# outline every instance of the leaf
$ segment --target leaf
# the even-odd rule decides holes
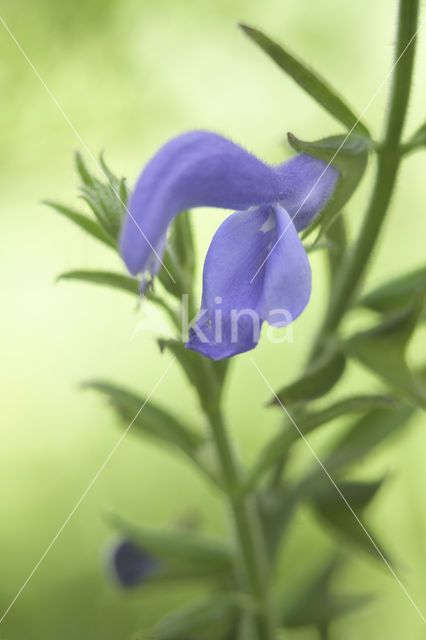
[[[308,626],[314,626],[321,627],[330,623],[335,619],[357,610],[371,601],[371,596],[363,594],[330,594],[330,583],[339,564],[339,559],[332,558],[320,572],[310,578],[308,583],[298,589],[293,587],[291,596],[286,599],[281,620],[284,627],[294,628]]]
[[[343,399],[321,410],[313,411],[303,410],[296,415],[298,424],[302,426],[304,434],[318,427],[337,418],[354,413],[363,413],[374,408],[396,408],[398,404],[395,399],[390,396],[382,395],[358,395]]]
[[[358,463],[373,452],[375,448],[402,428],[414,413],[414,408],[406,404],[401,404],[394,408],[374,408],[353,423],[349,428],[335,443],[324,461],[326,469],[333,472],[354,463]]]
[[[366,169],[371,142],[365,138],[353,134],[348,138],[342,135],[333,136],[312,142],[301,141],[292,134],[288,132],[288,139],[291,146],[298,152],[306,153],[312,156],[319,158],[337,169],[339,173],[338,179],[332,195],[324,207],[305,231],[302,238],[304,238],[320,226],[319,233],[314,243],[330,228],[358,185]]]
[[[152,402],[142,397],[111,383],[97,380],[85,382],[82,387],[86,389],[92,389],[103,394],[108,398],[122,420],[126,423],[126,428],[132,423],[132,430],[143,435],[149,436],[163,443],[176,446],[185,453],[193,460],[197,461],[197,452],[204,442],[204,438],[184,425],[175,417]]]
[[[116,246],[112,239],[107,235],[105,233],[102,228],[97,222],[78,212],[72,209],[52,201],[43,201],[43,203],[52,208],[73,222],[78,226],[84,230],[90,235],[110,247],[116,248]]]
[[[361,413],[376,407],[394,407],[398,406],[395,400],[389,396],[377,395],[361,395],[343,399],[321,410],[311,411],[302,408],[292,416],[300,430],[305,435],[317,428],[337,418],[354,413]],[[260,453],[256,463],[247,480],[248,487],[253,487],[261,476],[273,467],[289,452],[291,446],[300,440],[300,435],[293,425],[288,425],[277,434],[273,436]]]
[[[231,598],[225,594],[219,595],[212,595],[205,599],[194,602],[170,614],[157,625],[152,634],[153,640],[185,640],[202,636],[203,640],[212,639],[226,635],[230,627],[234,625],[239,610]]]
[[[187,349],[182,341],[170,339],[160,339],[158,342],[161,350],[168,349],[177,359],[189,381],[196,388],[203,406],[207,406],[216,405],[220,398],[225,378],[228,362],[225,360],[219,361],[215,361],[208,359],[194,351]]]
[[[91,187],[93,183],[93,178],[86,166],[81,153],[77,151],[75,154],[75,161],[77,170],[80,177],[82,181],[86,186]]]
[[[66,272],[58,276],[57,280],[77,280],[114,288],[139,296],[139,283],[137,279],[126,275],[103,271],[73,270],[75,271]]]
[[[422,147],[426,147],[426,121],[418,128],[409,140],[403,147],[404,152],[409,152],[418,149]]]
[[[336,482],[347,503],[337,491],[335,487],[324,474],[322,469],[315,474],[318,481],[314,483],[315,489],[312,496],[313,506],[324,522],[350,542],[361,548],[375,557],[380,559],[380,555],[363,528],[357,520],[348,505],[348,503],[355,513],[359,517],[376,495],[385,479],[371,482]],[[381,553],[387,558],[386,553],[380,548]],[[377,540],[374,540],[378,547]]]
[[[282,47],[258,30],[243,24],[239,25],[245,33],[266,53],[273,59],[280,68],[289,75],[312,97],[333,116],[349,129],[353,128],[361,134],[365,136],[369,136],[368,129],[359,121],[357,117],[351,109],[338,94],[319,74],[312,70]]]
[[[347,355],[358,360],[365,366],[382,378],[389,384],[404,394],[413,401],[426,409],[426,392],[425,385],[421,384],[406,363],[405,355],[406,347],[415,327],[423,306],[423,300],[420,296],[409,307],[387,317],[384,321],[374,328],[356,334],[343,343],[343,347]]]
[[[325,349],[324,353],[314,361],[303,376],[294,382],[281,389],[277,394],[278,401],[276,397],[271,400],[270,405],[278,405],[280,400],[285,405],[293,405],[310,401],[326,394],[338,381],[343,373],[345,365],[345,357],[332,345]]]
[[[171,531],[144,528],[129,522],[116,514],[110,513],[108,518],[112,524],[123,536],[128,538],[137,545],[171,564],[190,564],[217,572],[226,570],[230,572],[233,567],[233,556],[231,548],[220,540],[205,537],[194,533],[175,530]]]
[[[368,293],[359,300],[360,305],[381,313],[389,312],[401,307],[405,307],[412,301],[413,297],[422,294],[426,295],[426,266],[417,269],[409,273],[394,279]]]
[[[99,163],[105,178],[111,185],[115,190],[119,190],[123,180],[116,176],[111,170],[106,163],[104,156],[104,152],[101,152],[99,156]]]

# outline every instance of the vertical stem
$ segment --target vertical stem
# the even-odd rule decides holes
[[[217,455],[226,488],[236,539],[238,558],[238,570],[244,586],[254,605],[253,620],[256,640],[272,640],[276,638],[269,600],[268,589],[268,567],[267,556],[257,508],[252,497],[240,491],[242,480],[239,464],[236,458],[225,426],[220,407],[210,407],[206,410]]]
[[[379,150],[376,180],[372,195],[358,239],[341,272],[331,296],[330,305],[314,352],[319,350],[324,337],[335,330],[339,324],[346,310],[351,303],[366,269],[371,254],[384,220],[391,198],[401,158],[401,136],[407,110],[411,85],[414,60],[417,23],[419,4],[419,0],[400,0],[397,44],[395,56],[396,64],[390,98],[390,105],[383,144]]]

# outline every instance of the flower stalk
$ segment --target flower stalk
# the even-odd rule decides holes
[[[253,496],[244,493],[241,489],[243,482],[243,478],[239,463],[233,449],[220,407],[216,405],[206,410],[207,416],[225,491],[234,531],[236,550],[236,569],[242,589],[249,596],[253,609],[250,618],[253,636],[257,640],[272,640],[276,638],[268,588],[269,574],[267,554],[257,507]]]

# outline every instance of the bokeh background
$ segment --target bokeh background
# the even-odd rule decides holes
[[[74,268],[120,268],[118,260],[40,203],[44,197],[78,205],[72,152],[83,147],[4,28],[0,25],[1,70],[0,193],[1,362],[0,531],[0,614],[11,601],[121,434],[115,417],[98,397],[78,390],[79,381],[96,377],[111,378],[148,394],[168,364],[169,356],[159,354],[153,337],[164,329],[163,320],[148,306],[138,313],[131,299],[123,294],[82,284],[54,283],[58,273]],[[308,140],[340,132],[339,126],[244,37],[236,25],[240,20],[259,27],[282,41],[321,71],[360,112],[391,67],[397,2],[387,0],[359,3],[334,0],[75,0],[71,3],[54,0],[0,0],[1,15],[92,153],[105,149],[110,166],[132,184],[145,161],[166,139],[187,129],[206,128],[226,134],[270,162],[287,158],[286,130]],[[129,435],[55,544],[0,627],[3,640],[62,638],[108,639],[127,638],[161,612],[192,596],[191,588],[148,589],[122,594],[105,577],[102,556],[112,534],[104,515],[109,507],[139,523],[161,525],[196,516],[204,529],[221,534],[227,529],[217,496],[177,458]],[[363,475],[387,471],[392,477],[368,514],[368,522],[394,556],[405,586],[423,610],[426,599],[425,422],[419,414],[400,439],[379,450]],[[382,238],[368,278],[371,285],[421,264],[424,259],[426,158],[419,153],[405,162]],[[425,638],[423,622],[384,566],[369,557],[355,554],[341,586],[365,587],[379,596],[368,608],[335,624],[336,639]],[[248,463],[277,426],[280,414],[263,406],[270,393],[245,355],[236,361],[226,400],[234,434]],[[293,344],[272,345],[263,341],[256,351],[257,362],[275,388],[290,380],[303,360],[324,308],[326,280],[322,255],[313,255],[314,293],[310,307],[294,326]],[[282,572],[292,580],[319,562],[334,542],[302,511],[284,554]],[[197,427],[202,420],[194,397],[175,365],[155,393],[155,399]],[[420,34],[415,84],[406,131],[411,131],[424,120],[426,108],[425,69],[426,34]],[[205,210],[194,215],[200,261],[224,213]],[[348,206],[347,216],[353,229],[359,224],[371,181],[371,174]],[[387,86],[368,110],[366,120],[378,134],[386,111]],[[355,368],[344,384],[368,392],[375,383]],[[425,333],[418,332],[409,352],[413,362],[425,361]],[[145,312],[150,330],[131,335]],[[289,633],[287,638],[313,638],[309,631]]]

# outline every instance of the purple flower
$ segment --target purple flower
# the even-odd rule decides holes
[[[197,131],[180,135],[163,146],[147,165],[138,180],[131,199],[121,238],[121,253],[130,273],[157,272],[165,244],[168,225],[180,211],[196,207],[216,207],[235,210],[218,229],[210,245],[204,265],[202,307],[195,325],[191,330],[187,347],[214,359],[226,358],[253,348],[257,344],[261,325],[265,321],[274,326],[285,326],[295,319],[308,304],[311,288],[311,273],[308,258],[297,232],[307,227],[331,196],[338,176],[337,170],[318,159],[303,153],[276,167],[269,166],[230,140],[209,132]]]
[[[110,564],[114,578],[121,587],[130,588],[140,584],[157,572],[159,565],[159,560],[150,554],[142,550],[129,540],[123,540],[115,546],[110,557]]]

